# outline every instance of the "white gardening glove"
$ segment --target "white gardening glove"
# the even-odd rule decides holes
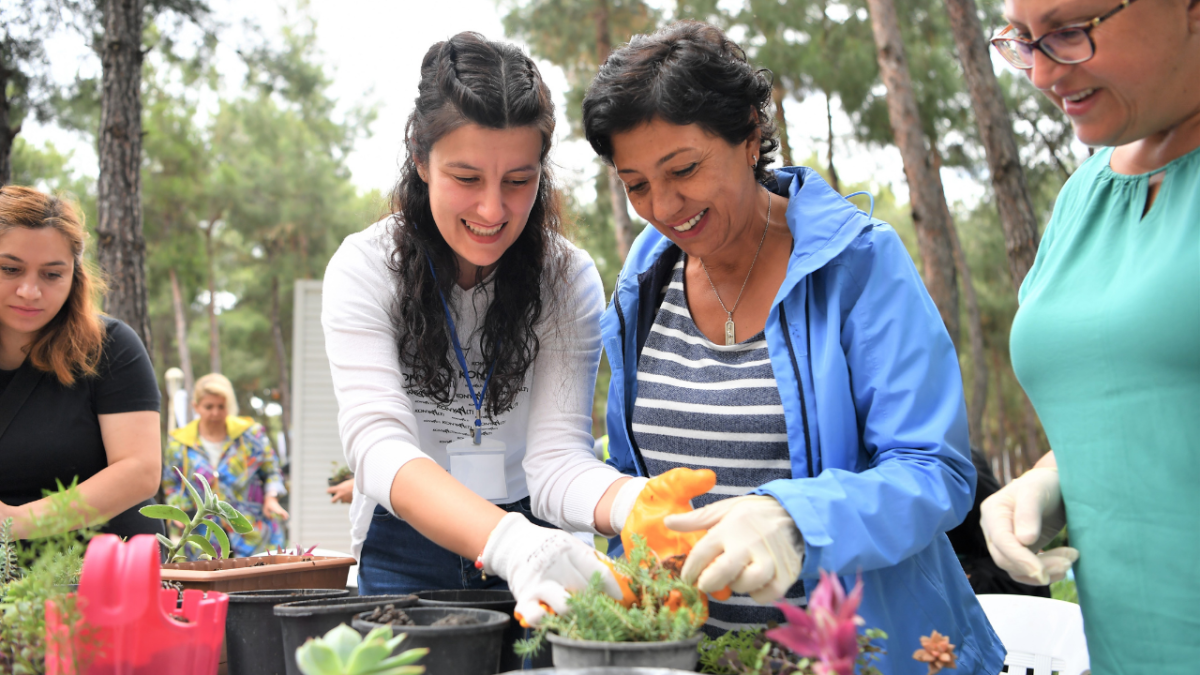
[[[1057,468],[1033,468],[985,500],[981,506],[981,525],[990,554],[997,565],[1008,572],[1015,581],[1031,585],[1046,585],[1064,578],[1069,568],[1080,556],[1075,548],[1061,547],[1039,553],[1066,526],[1066,517]]]
[[[707,529],[707,534],[693,547],[680,573],[685,581],[694,582],[701,591],[713,594],[728,585],[733,592],[749,594],[757,603],[766,604],[783,597],[799,576],[804,552],[804,542],[792,518],[776,499],[770,496],[754,495],[726,499],[691,512],[667,516],[663,523],[670,529],[685,532]]]
[[[622,598],[621,589],[609,568],[602,563],[596,551],[566,532],[534,525],[519,514],[509,513],[501,519],[490,535],[481,556],[484,573],[498,576],[506,580],[517,601],[515,612],[521,614],[523,623],[536,627],[547,611],[538,603],[544,603],[556,614],[568,612],[566,601],[570,592],[585,589],[594,573],[600,573],[607,593],[616,599]]]
[[[649,480],[645,477],[633,477],[622,486],[615,497],[610,513],[610,526],[616,534],[620,534],[624,528],[625,523],[636,503],[637,499]]]

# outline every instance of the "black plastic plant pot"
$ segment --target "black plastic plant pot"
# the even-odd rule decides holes
[[[445,607],[465,607],[498,611],[513,615],[517,603],[509,590],[464,590],[444,590],[422,591],[415,593],[420,600],[418,606]],[[521,627],[515,616],[505,630],[500,662],[500,671],[519,670],[523,668],[523,659],[515,653],[513,648],[516,641],[527,637],[527,629]],[[550,650],[545,649],[532,659],[532,667],[537,668],[552,666]]]
[[[416,595],[379,595],[375,596],[350,596],[298,601],[274,606],[273,611],[280,624],[286,675],[302,675],[295,661],[296,650],[308,639],[321,636],[341,624],[351,624],[355,615],[372,610],[378,606],[391,604],[398,608],[407,608],[416,605],[418,600]]]
[[[271,590],[237,591],[228,593],[229,599],[225,636],[229,675],[285,675],[285,665],[280,624],[272,612],[275,605],[309,599],[326,599],[347,596],[346,589],[278,589]]]
[[[453,607],[417,607],[403,610],[416,625],[392,627],[394,634],[405,633],[408,637],[397,647],[396,654],[411,649],[425,647],[431,651],[416,664],[425,666],[426,675],[493,675],[498,672],[504,630],[511,618],[507,614],[493,610]],[[466,625],[434,626],[430,624],[451,615],[467,615],[476,619],[479,623]],[[353,620],[353,627],[364,635],[381,625],[367,620],[371,612],[363,612]]]
[[[554,667],[559,668],[590,668],[600,666],[615,666],[622,670],[635,667],[676,669],[684,671],[694,671],[699,655],[697,649],[703,635],[699,634],[685,640],[661,642],[631,642],[625,643],[573,640],[547,632],[546,636],[552,646]]]

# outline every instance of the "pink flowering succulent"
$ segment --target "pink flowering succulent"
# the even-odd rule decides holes
[[[821,570],[821,578],[805,610],[783,603],[776,603],[789,623],[766,632],[766,637],[800,655],[815,660],[813,668],[816,675],[854,675],[856,662],[860,652],[858,629],[865,621],[856,613],[862,599],[863,587],[861,576],[848,597],[836,575]]]

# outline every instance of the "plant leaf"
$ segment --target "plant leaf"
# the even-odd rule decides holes
[[[347,626],[343,623],[331,630],[322,638],[322,642],[330,647],[337,655],[342,664],[348,663],[351,655],[355,648],[361,643],[363,638],[358,631]]]
[[[334,650],[321,639],[310,639],[297,649],[296,656],[297,664],[304,675],[341,675],[344,671],[343,663]]]
[[[407,671],[402,670],[396,671],[390,670],[402,666],[408,666],[417,662],[429,652],[429,648],[414,648],[381,662],[376,667],[375,672],[383,673],[402,672],[412,672],[417,673],[424,672],[424,666],[418,666],[419,670]]]
[[[184,511],[174,506],[166,505],[149,505],[138,510],[140,514],[149,518],[165,520],[173,520],[179,522],[185,527],[190,524],[191,520]]]
[[[160,533],[159,532],[156,536],[160,544],[166,547],[168,551],[174,548],[175,544],[168,538]]]
[[[219,501],[215,509],[221,513],[230,523],[236,532],[240,534],[246,534],[254,530],[252,523],[242,514],[231,505],[223,501]]]
[[[229,558],[231,549],[229,538],[224,530],[219,523],[209,520],[204,520],[199,524],[204,526],[206,532],[209,537],[215,537],[219,546],[222,559]]]
[[[195,476],[201,482],[204,489],[204,506],[211,512],[216,512],[218,509],[218,501],[216,496],[206,478],[201,473],[196,473]]]
[[[354,648],[346,665],[346,675],[357,675],[374,671],[379,663],[389,656],[391,652],[387,648],[384,640],[380,639],[371,640],[367,639]]]
[[[197,546],[201,549],[203,553],[207,555],[211,558],[215,558],[217,554],[211,543],[206,539],[198,535],[190,535],[184,540],[187,542]]]
[[[179,475],[183,484],[187,490],[195,505],[198,510],[204,508],[204,501],[197,490],[178,467],[173,467],[174,469]]]

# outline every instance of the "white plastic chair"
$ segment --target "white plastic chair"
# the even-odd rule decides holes
[[[1080,675],[1089,671],[1090,665],[1080,608],[1076,604],[1040,597],[1017,595],[988,594],[977,596],[988,619],[1007,651],[1005,662],[1007,675]]]

